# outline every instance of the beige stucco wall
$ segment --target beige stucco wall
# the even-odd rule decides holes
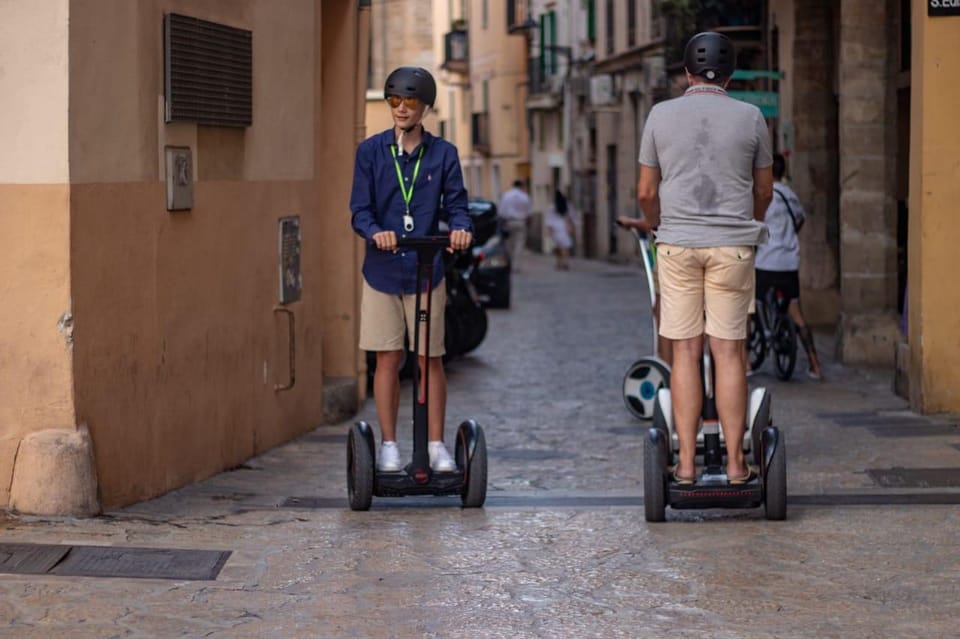
[[[27,433],[44,428],[89,426],[104,508],[139,501],[217,472],[321,423],[326,379],[360,377],[357,337],[358,248],[349,226],[348,204],[353,153],[364,112],[358,62],[366,57],[366,27],[353,0],[80,0],[0,2],[0,92],[24,98],[4,101],[1,133],[23,152],[20,164],[0,155],[0,406],[0,506],[6,505],[17,445]],[[244,130],[163,122],[163,16],[169,10],[254,31],[254,124]],[[286,315],[275,312],[279,295],[278,219],[301,215],[303,298],[286,306],[294,315],[296,383],[291,391],[276,392],[275,385],[290,381],[290,330]],[[175,213],[166,211],[163,146],[189,145],[194,159],[194,209]],[[50,55],[25,57],[22,52],[48,40]],[[46,146],[30,150],[24,141],[40,138]]]
[[[51,0],[41,3],[0,3],[0,114],[0,135],[5,149],[0,155],[0,356],[0,507],[8,501],[14,460],[22,436],[42,428],[72,428],[74,424],[70,339],[69,198],[67,152],[67,1]]]
[[[925,412],[960,411],[960,312],[960,288],[951,282],[951,274],[955,269],[957,248],[960,243],[960,221],[957,216],[957,203],[960,199],[960,130],[957,107],[960,103],[960,88],[956,81],[960,68],[960,17],[927,17],[925,0],[913,0],[911,127],[909,217],[909,328],[911,405]]]
[[[5,148],[0,155],[0,184],[64,184],[68,177],[67,137],[68,57],[67,37],[69,0],[45,0],[41,2],[0,2],[0,127],[0,137]]]
[[[19,442],[27,433],[46,428],[72,428],[74,424],[74,408],[69,320],[60,325],[60,321],[70,309],[70,277],[68,261],[69,229],[69,187],[65,185],[0,185],[0,366],[0,508],[8,501],[14,461]]]

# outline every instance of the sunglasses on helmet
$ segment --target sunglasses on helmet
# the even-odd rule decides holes
[[[386,99],[391,108],[398,108],[403,103],[408,109],[415,109],[422,103],[417,97],[411,96],[388,95]]]

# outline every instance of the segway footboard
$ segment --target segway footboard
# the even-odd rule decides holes
[[[758,477],[748,483],[741,486],[728,484],[725,479],[714,482],[708,479],[700,478],[693,486],[681,486],[671,480],[668,491],[668,498],[670,507],[677,510],[690,509],[703,509],[724,508],[733,509],[754,508],[758,507],[764,503],[762,482]]]

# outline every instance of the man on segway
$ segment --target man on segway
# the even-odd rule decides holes
[[[689,87],[682,97],[656,104],[647,118],[641,140],[638,196],[645,218],[637,227],[648,232],[656,229],[660,295],[660,335],[673,340],[673,368],[671,374],[673,421],[679,443],[678,463],[671,478],[678,486],[691,485],[696,481],[696,440],[703,399],[700,364],[703,351],[704,335],[708,335],[716,372],[715,404],[725,439],[727,481],[732,485],[744,485],[754,477],[744,458],[742,446],[746,420],[746,379],[742,349],[746,334],[748,313],[754,294],[754,247],[766,239],[766,227],[761,223],[772,197],[772,153],[766,122],[757,107],[730,98],[725,89],[735,68],[735,45],[721,33],[705,32],[693,36],[685,48],[684,61]]]
[[[468,249],[472,241],[472,227],[457,149],[445,140],[430,135],[421,122],[435,101],[437,89],[433,76],[424,68],[406,66],[395,69],[386,79],[384,92],[395,126],[364,141],[357,149],[351,200],[352,228],[367,241],[361,298],[360,349],[376,352],[377,360],[373,389],[382,442],[376,460],[379,471],[401,471],[401,463],[396,441],[396,429],[399,400],[399,370],[402,363],[405,334],[419,324],[414,316],[417,275],[417,251],[398,249],[398,237],[412,238],[437,235],[441,202],[449,217],[450,250]],[[432,471],[450,472],[457,468],[443,441],[446,397],[446,380],[443,367],[445,290],[441,254],[434,261],[430,299],[429,363],[424,361],[425,340],[420,340],[419,364],[422,371],[428,366],[429,459]],[[410,335],[411,348],[416,340]]]

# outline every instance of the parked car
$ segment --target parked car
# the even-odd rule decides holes
[[[473,249],[474,263],[472,280],[481,301],[485,306],[495,308],[509,308],[511,292],[511,264],[505,241],[507,233],[500,223],[497,213],[497,205],[488,199],[474,198],[468,202],[468,211],[473,221],[475,233],[475,241]]]

